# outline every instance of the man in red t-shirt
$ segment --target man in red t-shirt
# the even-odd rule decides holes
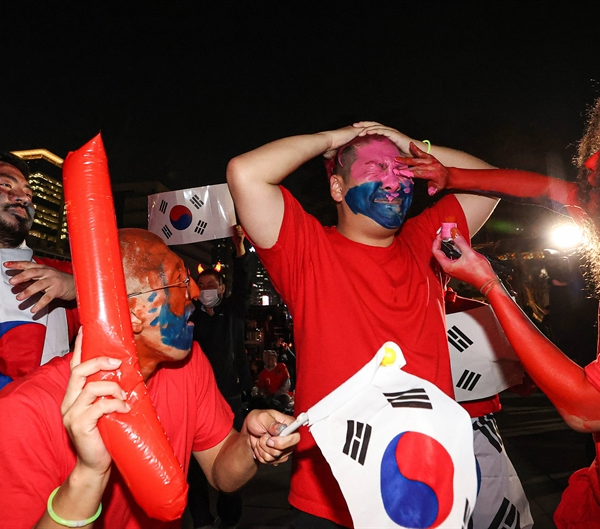
[[[59,517],[78,527],[89,524],[102,502],[104,511],[94,527],[134,529],[180,528],[181,520],[162,522],[149,518],[135,503],[117,469],[112,467],[111,459],[97,428],[98,419],[108,413],[127,414],[130,410],[119,383],[103,380],[86,383],[86,378],[100,371],[114,371],[122,361],[110,358],[110,351],[80,364],[80,339],[72,356],[57,358],[31,375],[10,384],[0,393],[0,423],[4,429],[0,441],[0,453],[6,455],[0,468],[0,509],[3,526],[14,529],[54,525],[48,506]],[[239,433],[232,428],[232,413],[218,390],[208,361],[196,343],[191,356],[193,327],[188,323],[199,288],[189,276],[182,260],[169,250],[160,237],[143,230],[120,230],[121,255],[123,259],[130,314],[140,369],[151,399],[180,464],[187,470],[191,451],[212,485],[226,492],[238,489],[255,474],[259,463],[284,462],[300,437],[297,433],[287,437],[276,436],[282,423],[292,423],[292,418],[271,410],[251,412]]]
[[[274,284],[288,306],[294,319],[297,365],[296,410],[305,411],[353,375],[369,361],[386,340],[399,343],[407,360],[406,371],[434,383],[448,395],[453,396],[443,308],[445,276],[431,262],[431,243],[442,223],[451,220],[468,233],[476,233],[493,210],[498,200],[472,195],[448,196],[414,219],[404,222],[412,198],[413,182],[406,164],[396,162],[396,157],[408,154],[411,139],[396,130],[371,122],[363,122],[342,129],[281,139],[239,156],[229,162],[227,178],[241,222],[253,243]],[[352,521],[339,488],[310,434],[306,431],[294,460],[290,500],[295,509],[293,527],[302,528],[352,526]],[[280,183],[301,165],[320,154],[328,159],[330,193],[336,204],[339,219],[336,227],[324,228],[314,217],[310,216]],[[433,152],[455,166],[489,168],[484,162],[463,153],[440,147],[431,147]]]
[[[33,192],[28,183],[29,168],[26,162],[12,153],[0,153],[0,264],[0,296],[2,300],[0,307],[0,388],[12,380],[29,373],[55,356],[61,356],[69,352],[69,344],[79,328],[79,322],[75,299],[75,288],[70,263],[48,259],[32,258],[32,251],[24,242],[32,226],[35,210],[32,204]]]

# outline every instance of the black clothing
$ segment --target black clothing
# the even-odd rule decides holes
[[[214,312],[212,316],[205,311],[199,301],[195,301],[196,308],[191,319],[194,324],[194,340],[198,342],[211,363],[219,389],[226,399],[238,395],[252,387],[252,382],[245,347],[245,319],[250,306],[252,279],[252,273],[254,266],[252,256],[247,252],[242,256],[233,258],[233,282],[230,296],[223,298],[219,304],[213,308]]]

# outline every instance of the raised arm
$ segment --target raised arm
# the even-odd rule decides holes
[[[227,169],[227,181],[242,225],[254,243],[265,248],[271,248],[277,240],[283,219],[283,199],[278,186],[287,176],[307,161],[319,155],[332,155],[337,149],[357,136],[362,129],[350,126],[332,131],[289,137],[272,142],[234,158],[229,163]]]
[[[374,134],[384,135],[392,140],[406,157],[398,159],[412,167],[411,156],[415,156],[415,151],[410,148],[411,144],[416,145],[422,150],[430,149],[431,155],[436,158],[445,166],[469,169],[483,169],[490,170],[495,168],[485,162],[464,152],[436,145],[427,145],[408,136],[392,128],[373,122],[359,122],[353,126],[365,129],[359,135]],[[456,196],[465,214],[471,236],[477,233],[492,213],[499,200],[495,197],[478,195],[458,194]]]
[[[460,280],[465,281],[473,285],[486,295],[509,341],[532,379],[550,399],[568,425],[573,429],[584,432],[600,431],[600,393],[587,378],[584,370],[565,355],[540,332],[508,294],[494,273],[488,261],[482,256],[473,250],[459,233],[454,240],[462,255],[458,260],[449,260],[440,249],[441,235],[434,241],[433,254],[445,272]]]
[[[466,191],[500,197],[506,197],[513,201],[546,206],[552,209],[559,210],[566,206],[573,206],[580,207],[577,198],[577,184],[528,171],[471,167],[467,168],[456,165],[445,160],[436,159],[437,151],[428,154],[413,142],[409,147],[412,157],[402,157],[397,160],[409,165],[415,178],[427,180],[429,194],[433,195],[442,189]]]

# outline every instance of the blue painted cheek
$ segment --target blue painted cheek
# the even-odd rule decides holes
[[[188,315],[187,311],[181,316],[177,316],[171,312],[167,304],[163,304],[161,308],[159,316],[153,322],[159,320],[162,342],[166,345],[184,351],[191,349],[193,338],[193,326],[187,326]]]
[[[375,202],[376,198],[386,200],[387,194],[381,187],[381,182],[368,182],[352,188],[348,192],[345,197],[346,202],[353,213],[358,214],[362,214],[372,219],[386,229],[396,229],[400,227],[412,202],[412,185],[404,186],[399,190],[402,201],[400,205]],[[408,194],[404,191],[409,188]]]

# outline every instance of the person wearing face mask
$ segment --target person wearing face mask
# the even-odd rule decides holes
[[[194,340],[198,342],[211,363],[218,387],[235,415],[234,427],[239,428],[243,422],[242,392],[252,389],[252,380],[244,345],[245,320],[250,304],[253,272],[256,263],[251,254],[247,252],[244,243],[244,233],[240,225],[233,227],[233,239],[235,250],[233,262],[233,282],[230,296],[225,297],[226,286],[220,273],[213,269],[204,270],[199,276],[197,282],[200,289],[200,294],[191,320],[194,324]],[[217,513],[220,520],[215,523],[210,508],[207,482],[198,465],[191,465],[188,477],[189,488],[188,501],[189,510],[196,528],[211,527],[234,527],[240,519],[242,512],[242,501],[241,494],[218,494]]]

